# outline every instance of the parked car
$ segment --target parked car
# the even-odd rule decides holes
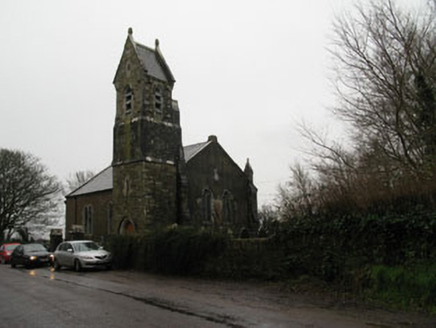
[[[22,265],[29,268],[40,266],[46,266],[50,264],[50,255],[51,255],[43,245],[36,243],[32,243],[30,244],[18,245],[14,250],[11,255],[10,262],[12,268],[14,268],[18,265]]]
[[[62,267],[74,268],[76,272],[88,268],[101,268],[110,269],[112,265],[112,257],[111,253],[105,250],[94,242],[89,240],[82,240],[80,241],[72,241],[64,242],[59,245],[54,253],[54,269],[58,270]]]
[[[1,264],[4,264],[9,263],[11,254],[12,252],[20,243],[4,243],[0,248],[0,260]]]

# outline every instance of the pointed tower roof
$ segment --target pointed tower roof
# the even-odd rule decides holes
[[[247,160],[244,170],[245,175],[246,175],[250,182],[253,182],[253,178],[254,172],[251,166],[248,157]]]
[[[133,38],[133,31],[130,27],[128,31],[128,36],[126,42],[130,42],[135,50],[137,56],[142,66],[148,75],[158,79],[169,83],[173,85],[175,81],[174,77],[163,56],[159,46],[159,42],[156,38],[155,45],[155,49],[150,48],[137,42]],[[118,69],[115,78],[115,80],[118,73]]]

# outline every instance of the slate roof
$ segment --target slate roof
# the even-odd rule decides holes
[[[184,147],[184,149],[185,161],[187,162],[200,152],[211,143],[211,141],[207,141],[207,142],[200,143],[187,146]]]
[[[162,81],[164,81],[172,85],[176,82],[171,71],[164,58],[159,46],[159,42],[156,38],[155,45],[155,49],[153,49],[135,41],[133,38],[133,32],[131,28],[129,28],[126,43],[128,42],[132,44],[136,54],[143,68],[147,73],[149,75]],[[114,83],[116,79],[120,68],[120,64],[115,75]]]
[[[155,50],[153,50],[139,43],[135,42],[137,53],[140,60],[145,69],[147,70],[148,74],[154,77],[163,81],[170,82],[163,68],[163,66],[158,59],[158,55]]]
[[[93,193],[113,189],[113,179],[112,181],[113,173],[112,166],[109,166],[72,192],[65,197],[73,197],[81,195]],[[184,147],[185,161],[187,162],[194,157],[210,144],[213,141],[208,141],[206,142],[190,145]]]
[[[88,194],[101,191],[110,190],[113,188],[112,179],[112,166],[108,167],[99,173],[72,192],[65,197],[72,197],[85,194]]]

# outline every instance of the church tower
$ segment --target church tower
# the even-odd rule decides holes
[[[140,233],[158,226],[165,226],[179,222],[188,217],[185,196],[187,187],[184,172],[184,163],[178,103],[172,99],[172,92],[175,80],[160,50],[158,39],[154,49],[145,46],[134,41],[132,29],[130,28],[119,65],[113,82],[116,90],[116,114],[113,132],[113,230],[122,234],[133,233]]]

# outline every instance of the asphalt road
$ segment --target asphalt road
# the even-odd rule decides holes
[[[39,327],[43,328],[58,327],[187,327],[241,327],[338,328],[342,327],[357,328],[436,327],[434,319],[425,316],[387,312],[379,310],[340,305],[298,295],[281,292],[269,285],[221,282],[163,277],[138,273],[119,271],[91,271],[79,273],[68,270],[54,272],[48,268],[29,270],[23,268],[13,269],[6,265],[0,265],[0,327]]]

